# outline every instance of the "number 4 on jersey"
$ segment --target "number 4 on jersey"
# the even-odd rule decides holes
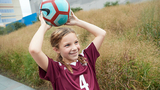
[[[80,75],[79,79],[80,81],[80,87],[81,89],[86,88],[84,89],[89,90],[89,89],[88,85],[89,87],[88,82],[87,84],[83,75]]]

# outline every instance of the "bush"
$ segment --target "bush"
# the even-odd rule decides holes
[[[111,5],[114,6],[119,5],[118,1],[114,2],[112,2]]]
[[[5,29],[7,33],[10,33],[14,31],[15,30],[14,23],[11,23],[7,25]]]
[[[19,30],[18,29],[26,26],[24,23],[17,22],[13,23],[13,24],[15,28],[15,30]]]
[[[74,13],[84,9],[80,8],[82,7],[78,7],[74,8],[71,8],[71,9]]]
[[[2,35],[10,33],[21,28],[27,26],[23,23],[18,22],[14,22],[9,24],[5,27],[7,28],[0,27],[0,35]]]
[[[104,5],[104,7],[108,7],[112,5],[111,4],[110,2],[106,2]]]
[[[118,1],[114,2],[106,2],[104,5],[104,7],[114,6],[119,5],[118,2]]]
[[[3,35],[4,33],[4,27],[0,27],[0,35]]]
[[[130,4],[129,0],[128,2],[127,0],[126,5]]]

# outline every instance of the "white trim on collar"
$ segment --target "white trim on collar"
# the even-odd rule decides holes
[[[76,62],[73,62],[69,64],[72,65],[76,66],[76,64],[78,61],[77,59]]]

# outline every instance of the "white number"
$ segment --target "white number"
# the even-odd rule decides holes
[[[79,79],[80,81],[80,87],[81,89],[86,88],[84,89],[89,90],[89,89],[88,85],[89,87],[88,82],[87,84],[83,75],[80,75]]]

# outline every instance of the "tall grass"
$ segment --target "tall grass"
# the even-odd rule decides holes
[[[139,33],[141,36],[147,40],[152,40],[156,42],[156,46],[157,44],[160,48],[160,26],[159,28],[160,24],[160,16],[159,18],[160,14],[160,8],[157,7],[159,7],[158,5],[160,4],[155,5],[157,6],[152,5],[152,7],[148,8],[150,7],[145,8],[145,9],[142,13],[142,18],[141,16],[142,21],[141,25],[140,23]]]
[[[160,54],[158,50],[159,49],[155,43],[156,38],[154,37],[159,37],[160,35],[157,35],[160,30],[159,27],[160,27],[159,23],[154,23],[154,25],[151,23],[145,22],[149,20],[151,21],[149,22],[154,22],[158,20],[159,14],[157,14],[158,6],[157,2],[153,2],[151,3],[139,4],[132,6],[124,6],[128,8],[122,9],[122,6],[119,7],[116,13],[112,13],[111,15],[116,15],[121,17],[122,18],[116,17],[115,18],[114,26],[118,28],[113,28],[111,29],[115,31],[110,31],[106,37],[106,40],[104,46],[102,46],[102,51],[101,57],[97,63],[97,75],[101,89],[101,90],[112,89],[128,89],[126,90],[135,89],[156,89],[160,89],[159,66]],[[141,30],[143,29],[143,31],[141,31],[141,35],[139,35],[139,31]],[[147,26],[152,26],[152,28]],[[147,11],[146,13],[146,9],[147,7]],[[131,19],[127,18],[131,17]],[[128,12],[126,12],[127,10],[128,9]],[[151,33],[154,32],[156,33]]]
[[[160,89],[160,72],[159,68],[160,62],[159,40],[160,34],[159,36],[160,27],[159,23],[160,17],[160,4],[159,6],[160,1],[153,1],[149,2],[136,4],[122,5],[112,7],[108,7],[101,9],[97,10],[85,11],[80,11],[74,14],[81,19],[94,24],[106,30],[107,34],[103,44],[99,51],[101,55],[98,59],[96,65],[96,69],[98,82],[101,90],[120,89],[125,89],[129,90],[132,89],[136,90],[143,89],[156,89],[156,90]],[[0,71],[8,71],[12,73],[20,82],[24,82],[29,85],[35,88],[43,86],[46,86],[51,88],[51,84],[45,81],[40,79],[38,75],[38,67],[37,65],[28,52],[28,47],[31,39],[40,26],[39,21],[33,25],[20,29],[7,35],[0,36],[0,67],[1,67]],[[82,50],[84,48],[93,40],[94,36],[85,30],[81,28],[75,26],[70,28],[74,29],[76,31],[80,40]],[[57,28],[54,27],[45,34],[42,50],[50,57],[55,58],[57,54],[53,51],[49,41],[50,34]]]

